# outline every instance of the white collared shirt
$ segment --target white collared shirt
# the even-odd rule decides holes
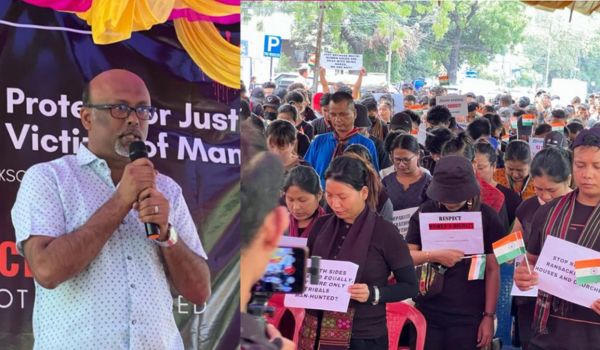
[[[33,317],[34,349],[183,349],[183,342],[173,317],[173,298],[157,244],[146,238],[144,226],[135,210],[131,210],[94,260],[82,272],[50,291],[35,282],[36,293]],[[52,161],[34,165],[26,173],[20,186],[16,201],[11,213],[19,252],[23,254],[22,244],[32,235],[56,237],[70,233],[82,226],[116,191],[107,162],[99,158],[82,145],[76,155],[68,155]],[[170,202],[169,221],[177,231],[180,239],[193,251],[200,256],[207,258],[180,188],[170,177],[157,175],[157,188]]]

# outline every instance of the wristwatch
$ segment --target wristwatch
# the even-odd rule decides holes
[[[174,245],[178,242],[178,236],[176,231],[171,224],[169,224],[168,229],[168,237],[165,241],[154,240],[159,246],[164,247],[170,247]]]
[[[483,316],[486,317],[491,317],[493,320],[495,317],[495,313],[493,313],[483,312]]]

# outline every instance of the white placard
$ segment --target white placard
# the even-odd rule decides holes
[[[320,65],[328,69],[337,69],[356,70],[360,70],[363,66],[363,54],[343,54],[324,52],[321,57]]]
[[[600,298],[600,284],[590,284],[580,285],[576,284],[574,261],[579,260],[596,258],[600,258],[600,252],[587,248],[578,245],[552,236],[548,236],[545,242],[535,267],[535,271],[538,273],[539,289],[560,298],[579,305],[590,308],[593,303]]]
[[[358,265],[351,262],[332,260],[321,260],[319,271],[320,276],[318,285],[313,285],[309,284],[310,276],[307,272],[306,281],[306,288],[304,293],[300,294],[286,294],[284,301],[285,307],[290,307],[332,311],[339,312],[347,312],[351,295],[348,291],[348,287],[354,283],[358,269]],[[307,266],[310,267],[311,259],[307,259]]]
[[[468,115],[468,110],[467,95],[447,95],[445,96],[436,96],[436,105],[442,105],[447,107],[450,111],[453,117],[464,117]]]
[[[307,246],[307,238],[297,237],[286,236],[282,236],[280,242],[279,241],[279,246],[284,247],[300,247],[302,248]]]
[[[418,207],[406,208],[408,209],[398,210],[393,212],[393,221],[394,225],[398,228],[401,235],[405,238],[407,234],[409,223],[411,217],[418,209]]]
[[[536,286],[526,291],[521,291],[516,285],[514,281],[513,280],[513,284],[510,295],[514,296],[533,297],[537,297],[538,291],[538,287]],[[525,255],[521,255],[516,258],[515,259],[515,269],[523,262],[524,256]]]
[[[417,137],[418,143],[422,145],[425,145],[427,135],[427,131],[426,129],[427,127],[425,122],[422,122],[419,126]]]
[[[422,250],[451,249],[457,249],[462,251],[466,254],[484,254],[483,234],[481,212],[449,212],[445,213],[419,213]]]
[[[538,138],[532,137],[530,138],[529,139],[529,145],[532,158],[541,150],[543,149],[544,142],[544,138]]]

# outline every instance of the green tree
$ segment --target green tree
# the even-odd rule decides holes
[[[447,72],[451,83],[455,83],[457,78],[456,74],[461,65],[465,63],[474,66],[486,63],[497,54],[504,54],[512,47],[523,40],[522,34],[528,20],[523,16],[524,5],[517,1],[510,0],[504,1],[497,1],[486,0],[482,1],[442,1],[439,11],[439,16],[448,18],[449,23],[445,32],[443,23],[433,30],[436,39],[432,46],[436,49],[431,51],[432,57],[443,65]]]

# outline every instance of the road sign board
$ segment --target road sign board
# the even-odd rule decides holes
[[[269,35],[265,35],[264,44],[264,56],[267,57],[272,57],[279,58],[281,55],[281,50],[282,40],[280,36]]]

